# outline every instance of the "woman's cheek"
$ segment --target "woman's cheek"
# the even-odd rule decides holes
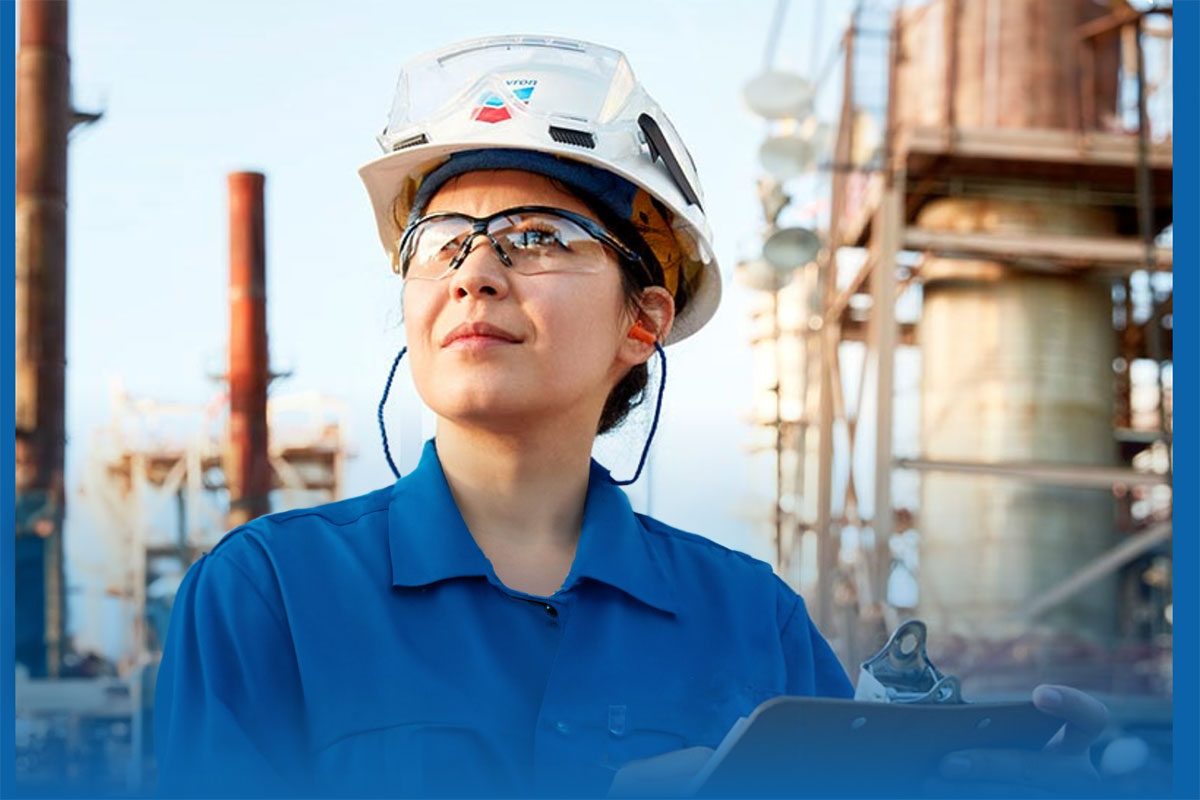
[[[410,284],[403,293],[401,306],[406,344],[408,349],[405,358],[412,380],[422,401],[428,405],[430,401],[430,365],[433,357],[432,326],[436,317],[420,287],[414,292]]]
[[[602,382],[610,367],[615,354],[612,342],[617,323],[610,315],[599,313],[597,307],[575,306],[576,313],[563,315],[556,326],[561,335],[554,338],[559,342],[555,347],[554,360],[556,369],[577,376],[576,380],[591,382]]]
[[[429,287],[421,284],[409,284],[402,296],[402,318],[404,323],[406,340],[410,348],[428,347],[432,344],[433,326],[436,319],[436,310],[433,296],[429,296]]]

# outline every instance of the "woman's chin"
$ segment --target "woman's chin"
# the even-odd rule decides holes
[[[489,392],[483,396],[476,392],[470,398],[460,398],[431,406],[437,415],[441,418],[460,425],[485,428],[508,427],[518,424],[524,419],[534,422],[541,417],[541,413],[530,403],[523,403],[511,394]]]

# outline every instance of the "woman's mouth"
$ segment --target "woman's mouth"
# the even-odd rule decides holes
[[[444,348],[475,350],[522,342],[521,337],[495,325],[483,322],[472,322],[460,324],[453,329],[443,338],[441,345]]]

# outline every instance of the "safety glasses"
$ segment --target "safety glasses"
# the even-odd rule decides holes
[[[429,214],[411,223],[404,232],[398,246],[401,275],[407,280],[441,280],[449,275],[463,263],[477,237],[484,237],[504,265],[523,276],[551,273],[595,273],[605,268],[605,247],[627,262],[641,264],[641,258],[598,223],[580,214],[559,208],[531,205],[504,209],[482,219],[450,211]]]

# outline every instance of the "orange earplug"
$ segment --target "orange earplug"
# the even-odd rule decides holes
[[[655,344],[657,340],[654,334],[649,331],[639,322],[636,322],[629,332],[629,337],[647,344]]]

